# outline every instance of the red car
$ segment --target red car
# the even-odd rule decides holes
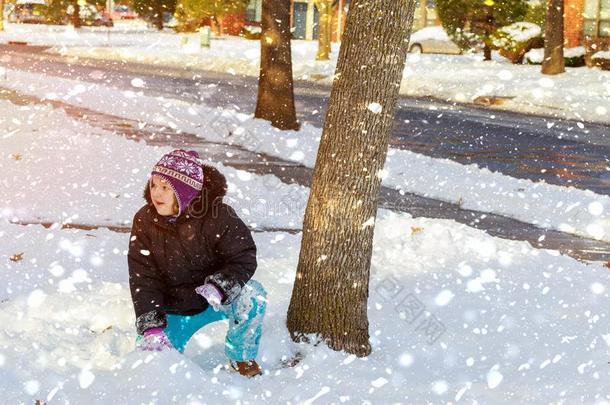
[[[112,13],[111,14],[111,18],[114,20],[132,20],[138,18],[138,14],[131,10],[129,6],[125,5],[115,5],[115,6]]]

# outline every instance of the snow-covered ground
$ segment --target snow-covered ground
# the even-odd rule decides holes
[[[134,213],[142,204],[142,195],[149,169],[162,154],[169,152],[172,148],[144,147],[135,142],[127,142],[119,136],[72,119],[64,111],[45,106],[17,106],[7,101],[0,101],[0,148],[3,152],[0,168],[3,174],[0,183],[4,190],[10,190],[0,203],[0,217],[13,222],[42,223],[54,222],[109,226],[130,226]],[[300,230],[303,214],[302,200],[307,198],[308,189],[298,185],[286,185],[273,176],[252,176],[249,172],[219,166],[226,177],[229,185],[227,200],[253,229],[279,227]],[[273,192],[273,199],[269,199],[268,189]]]
[[[30,404],[35,402],[111,404],[324,403],[471,403],[610,404],[608,391],[610,331],[608,324],[608,269],[601,263],[582,263],[553,251],[533,249],[528,243],[500,239],[452,221],[421,218],[380,210],[376,224],[368,308],[373,352],[364,360],[320,346],[297,345],[291,342],[284,324],[299,253],[301,235],[282,232],[255,232],[259,266],[255,277],[267,287],[269,301],[259,359],[267,374],[250,381],[223,369],[225,323],[213,324],[197,334],[183,356],[175,352],[148,354],[134,352],[134,318],[128,285],[126,257],[129,235],[102,228],[91,230],[60,229],[63,223],[128,226],[134,213],[143,203],[142,190],[152,164],[170,148],[137,143],[71,118],[64,111],[41,105],[19,106],[0,100],[0,241],[0,390],[4,404]],[[458,203],[465,207],[504,214],[543,226],[610,240],[610,199],[595,193],[515,179],[475,167],[392,149],[382,176],[385,185]],[[196,134],[208,140],[232,143],[312,166],[321,130],[306,125],[300,132],[280,132],[240,111],[143,96],[144,80],[134,80],[130,91],[3,69],[0,86],[136,120],[141,126],[160,125]],[[230,184],[227,200],[251,227],[299,229],[309,189],[283,183],[273,176],[260,176],[219,165]],[[305,352],[305,358],[296,368],[278,369],[279,360],[299,350]],[[129,47],[138,35],[143,49],[150,45],[148,35],[123,34]],[[102,30],[91,30],[91,41],[104,35]],[[83,45],[82,34],[77,34],[70,45]],[[45,30],[31,37],[43,42]],[[215,87],[201,89],[213,98]],[[63,27],[57,29],[58,38],[66,34]],[[49,229],[36,223],[54,223]],[[14,222],[33,222],[28,227]]]
[[[173,351],[156,355],[134,352],[134,319],[128,287],[126,255],[129,235],[101,229],[87,231],[60,229],[59,223],[75,216],[80,223],[124,223],[143,201],[139,193],[152,162],[167,151],[89,128],[48,107],[17,107],[3,101],[0,110],[0,165],[4,210],[58,223],[47,230],[39,225],[24,226],[0,220],[0,388],[3,403],[85,403],[100,404],[145,403],[149,404],[284,403],[322,404],[327,403],[558,403],[609,404],[608,394],[610,329],[608,325],[608,269],[598,263],[584,264],[554,252],[534,249],[527,243],[499,239],[452,221],[413,218],[381,210],[376,224],[369,307],[372,354],[363,360],[326,348],[291,344],[284,323],[299,252],[300,236],[281,232],[255,233],[260,264],[255,277],[267,287],[269,300],[259,360],[268,373],[251,381],[224,370],[223,342],[226,324],[218,323],[198,332],[183,356]],[[221,168],[233,180],[232,201],[239,206],[255,189],[264,199],[277,199],[278,188],[264,188],[264,178]],[[305,359],[295,368],[278,370],[277,363],[297,350],[305,351]],[[272,224],[289,227],[292,217],[281,214]],[[265,224],[266,215],[254,213],[249,220]]]
[[[459,204],[465,208],[512,217],[545,228],[558,230],[588,237],[610,241],[610,197],[583,190],[518,179],[471,165],[464,165],[445,159],[436,159],[408,151],[390,148],[384,172],[377,174],[383,178],[383,184],[404,191]],[[275,130],[268,122],[255,119],[250,115],[229,108],[211,107],[189,103],[178,100],[145,96],[141,90],[146,87],[146,82],[138,78],[132,81],[133,89],[127,91],[98,84],[58,78],[50,80],[44,75],[6,70],[0,85],[43,98],[60,100],[79,106],[138,121],[140,126],[150,124],[163,126],[194,134],[208,140],[240,145],[250,150],[262,152],[313,167],[322,130],[306,124],[297,132]],[[217,87],[203,87],[199,91],[212,101]],[[298,206],[296,217],[301,219],[303,206]],[[20,127],[14,124],[11,129]]]
[[[408,57],[401,88],[401,94],[416,96],[429,96],[459,102],[472,102],[479,97],[499,97],[498,104],[491,107],[524,112],[529,112],[587,121],[610,122],[610,72],[586,68],[568,68],[565,74],[554,76],[541,75],[539,66],[513,65],[497,54],[492,62],[484,62],[481,55],[429,55],[413,54]],[[53,46],[52,52],[68,55],[117,60],[124,60],[176,67],[219,71],[254,76],[258,76],[260,52],[259,43],[234,37],[214,38],[210,49],[201,49],[198,34],[181,35],[170,32],[156,32],[142,27],[92,28],[85,28],[78,32],[70,27],[52,27],[39,25],[7,24],[5,31],[0,33],[0,41],[16,40]],[[328,84],[332,82],[339,44],[333,44],[332,60],[327,62],[315,62],[317,42],[295,40],[292,47],[294,76],[298,79],[319,81]]]

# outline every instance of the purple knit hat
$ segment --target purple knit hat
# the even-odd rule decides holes
[[[201,192],[203,185],[203,170],[199,160],[199,154],[195,151],[187,151],[179,149],[171,152],[163,156],[153,168],[151,175],[158,175],[168,182],[176,195],[179,208],[178,216],[182,214],[188,206]]]

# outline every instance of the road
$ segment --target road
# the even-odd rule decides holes
[[[510,152],[519,149],[511,145],[510,140],[529,139],[530,144],[562,149],[566,145],[578,145],[584,151],[592,150],[608,156],[601,125],[585,125],[580,141],[559,139],[546,132],[538,134],[539,142],[533,142],[532,131],[514,131],[518,126],[532,130],[546,119],[510,113],[501,113],[512,118],[513,125],[491,118],[496,112],[469,106],[457,106],[432,100],[416,99],[402,99],[392,140],[394,145],[438,157],[449,157],[462,162],[469,157],[467,153],[457,154],[449,145],[457,145],[466,132],[478,130],[478,138],[486,138],[484,132],[493,130],[497,138],[505,140],[505,158],[499,159],[489,152],[483,161],[506,168],[523,166],[524,162],[518,162],[518,154]],[[130,88],[132,79],[137,76],[146,82],[146,92],[152,95],[168,95],[192,101],[236,106],[243,110],[254,109],[255,82],[252,78],[236,77],[213,73],[205,78],[191,72],[161,71],[157,68],[120,63],[81,61],[70,63],[60,58],[41,56],[39,49],[19,49],[18,53],[12,53],[9,63],[10,68],[34,71],[50,75],[105,83],[122,88]],[[166,144],[175,147],[190,147],[226,165],[262,174],[271,172],[285,182],[309,185],[312,172],[309,168],[277,158],[251,152],[235,146],[208,142],[191,134],[183,133],[178,135],[172,132],[171,137],[163,136],[167,130],[150,126],[143,130],[138,129],[137,122],[69,105],[60,101],[45,101],[0,88],[0,97],[22,104],[47,103],[65,110],[72,116],[120,135],[154,144]],[[557,250],[579,259],[610,261],[610,244],[559,232],[547,230],[502,216],[461,209],[458,205],[409,194],[403,194],[383,186],[380,195],[381,205],[386,208],[409,212],[414,216],[451,219],[486,231],[492,235],[509,239],[529,241],[533,246]],[[300,121],[320,125],[328,90],[311,84],[298,82],[295,88]],[[428,151],[424,145],[431,145],[430,128],[447,128],[447,135],[434,138],[439,143]],[[590,176],[589,184],[608,189],[606,171],[603,176]],[[567,176],[555,176],[557,184],[567,185]],[[558,128],[569,128],[570,122],[563,121],[555,123]],[[470,147],[484,148],[489,142],[480,141]],[[400,128],[420,131],[407,136]],[[449,136],[450,122],[454,125],[454,134]],[[112,72],[104,75],[98,74],[108,68]],[[462,145],[462,152],[470,148]],[[150,137],[151,132],[161,136]],[[536,173],[532,170],[522,171],[526,173]],[[447,155],[440,153],[439,148],[443,149]],[[481,154],[471,154],[478,159]],[[543,149],[548,154],[550,149]]]
[[[398,104],[391,145],[437,158],[446,158],[465,164],[471,163],[515,177],[590,190],[600,194],[610,195],[610,125],[572,121],[496,110],[429,99],[402,97]],[[214,105],[232,105],[243,111],[254,111],[257,83],[256,78],[213,72],[196,72],[130,63],[101,61],[82,59],[70,62],[68,58],[43,53],[45,47],[0,45],[0,52],[10,56],[7,65],[13,68],[92,82],[101,82],[120,88],[131,88],[131,81],[135,76],[147,83],[143,91],[150,95],[170,96],[189,101]],[[329,93],[328,87],[305,81],[295,81],[295,100],[300,121],[321,127]]]

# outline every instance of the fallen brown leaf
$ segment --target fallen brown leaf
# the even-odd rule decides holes
[[[22,252],[17,254],[16,254],[10,257],[9,259],[14,262],[22,261],[24,252]]]
[[[419,227],[412,227],[414,226],[411,227],[412,235],[414,235],[423,231],[423,228]]]

